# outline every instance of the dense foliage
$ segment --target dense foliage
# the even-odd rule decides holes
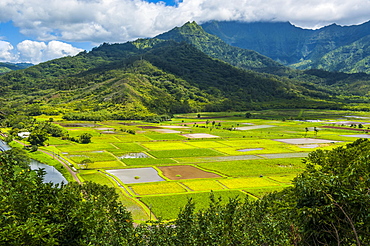
[[[0,62],[0,74],[2,73],[11,72],[9,71],[24,69],[33,65],[34,64],[26,63],[19,63],[15,64],[11,63],[6,63]]]
[[[328,151],[318,150],[311,153],[305,160],[308,168],[294,180],[292,187],[265,197],[255,202],[232,199],[225,205],[215,196],[210,196],[211,202],[208,209],[195,211],[194,203],[190,200],[173,222],[152,221],[133,227],[130,215],[116,200],[117,196],[112,189],[92,183],[80,185],[73,183],[59,187],[42,183],[42,171],[36,175],[27,168],[27,158],[17,148],[0,154],[0,197],[2,202],[0,209],[0,241],[2,245],[88,245],[247,245],[370,245],[370,221],[370,140],[360,139],[353,143]]]
[[[152,121],[170,116],[175,113],[181,113],[203,111],[214,111],[259,109],[269,107],[322,107],[330,108],[339,106],[331,101],[330,93],[309,82],[300,82],[236,68],[226,63],[212,58],[197,49],[192,45],[156,39],[150,39],[121,44],[104,44],[88,53],[83,52],[75,57],[67,57],[40,64],[27,69],[8,73],[0,77],[0,91],[4,96],[1,111],[7,114],[23,112],[27,115],[37,115],[41,114],[54,115],[63,114],[65,119],[70,120],[139,119],[144,119]]]
[[[156,38],[166,40],[172,40],[178,42],[185,42],[192,45],[198,49],[211,57],[222,60],[234,66],[247,69],[255,70],[259,70],[276,67],[282,67],[281,64],[252,50],[244,49],[232,46],[226,43],[219,38],[204,31],[201,26],[194,22],[189,22],[180,27],[176,27],[170,31],[157,36]]]
[[[370,72],[368,63],[369,57],[369,29],[370,21],[360,25],[346,26],[341,26],[334,24],[316,30],[304,29],[295,26],[288,22],[256,22],[248,23],[232,21],[214,21],[202,24],[205,31],[219,37],[228,44],[246,49],[250,49],[282,63],[288,65],[301,69],[318,68],[330,71],[353,72]]]
[[[116,201],[118,196],[114,189],[88,182],[82,185],[71,183],[58,187],[48,183],[42,183],[43,171],[39,171],[36,175],[28,166],[27,160],[19,149],[13,149],[0,154],[0,198],[1,202],[0,211],[0,245],[120,245],[125,245],[133,230],[131,216],[121,204]]]
[[[278,108],[325,108],[334,109],[350,107],[352,102],[356,103],[353,109],[367,109],[368,96],[365,92],[370,80],[366,74],[344,77],[331,74],[304,72],[287,68],[272,60],[253,51],[232,47],[216,37],[207,33],[195,23],[188,23],[183,26],[152,39],[142,39],[122,44],[103,44],[89,52],[82,52],[76,56],[57,59],[22,70],[10,72],[0,76],[0,111],[6,115],[22,113],[31,116],[43,114],[52,116],[62,114],[65,120],[84,120],[99,121],[109,119],[136,119],[153,121],[170,118],[172,114],[205,111],[241,111],[255,109]]]

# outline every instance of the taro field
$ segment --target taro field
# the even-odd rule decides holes
[[[73,167],[82,182],[91,181],[110,186],[116,189],[122,201],[132,213],[136,222],[160,218],[166,220],[174,219],[190,197],[196,202],[196,210],[208,206],[210,194],[225,201],[232,197],[243,199],[258,199],[270,192],[281,190],[289,186],[296,175],[302,172],[305,167],[302,161],[311,151],[319,149],[328,150],[352,142],[358,138],[369,138],[370,116],[359,112],[304,110],[253,111],[250,118],[246,118],[244,113],[201,113],[199,118],[197,114],[176,115],[171,121],[156,123],[138,121],[72,122],[59,120],[53,123],[58,124],[72,136],[78,136],[84,133],[92,134],[92,142],[88,144],[80,144],[58,138],[50,138],[47,146],[42,149],[63,160]]]

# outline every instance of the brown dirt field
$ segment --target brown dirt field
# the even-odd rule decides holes
[[[198,178],[215,178],[220,177],[222,176],[213,173],[204,171],[192,166],[182,165],[184,166],[167,166],[157,167],[162,171],[163,175],[172,180],[195,179]]]

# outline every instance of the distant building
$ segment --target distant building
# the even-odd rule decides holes
[[[30,133],[31,132],[22,132],[18,133],[18,136],[22,138],[26,138],[29,137]]]

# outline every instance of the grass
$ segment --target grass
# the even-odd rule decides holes
[[[253,187],[266,187],[275,186],[279,186],[281,185],[277,183],[261,177],[257,178],[255,177],[249,177],[251,178],[246,178],[228,179],[224,179],[218,181],[230,189],[250,188]]]
[[[264,176],[273,174],[298,173],[302,171],[304,167],[300,158],[293,158],[289,159],[258,159],[252,160],[234,161],[203,163],[197,164],[202,168],[208,170],[212,170],[223,174],[232,177],[249,177],[254,176],[265,175]]]
[[[144,220],[149,219],[147,208],[143,208],[137,196],[159,217],[166,219],[174,218],[190,197],[195,201],[197,209],[206,208],[209,202],[210,191],[222,197],[227,201],[228,197],[238,195],[244,198],[248,192],[255,197],[261,197],[271,192],[280,190],[291,185],[292,179],[304,170],[305,166],[300,158],[291,158],[291,154],[306,154],[316,149],[331,149],[357,139],[340,135],[358,134],[358,132],[346,130],[321,128],[328,123],[296,121],[293,119],[332,119],[336,121],[346,115],[369,116],[365,112],[292,109],[294,110],[265,110],[250,112],[253,117],[248,119],[244,117],[246,112],[222,112],[200,113],[202,118],[197,118],[197,113],[181,115],[185,118],[173,118],[170,125],[189,125],[187,129],[172,129],[185,133],[205,133],[219,136],[219,138],[207,139],[189,139],[182,136],[178,133],[159,133],[138,126],[143,125],[158,126],[158,124],[151,124],[143,122],[135,122],[140,124],[127,125],[121,124],[133,122],[113,121],[99,122],[99,126],[93,127],[65,127],[71,136],[78,136],[85,132],[92,134],[92,144],[80,144],[51,137],[48,142],[50,146],[42,148],[78,163],[87,158],[95,161],[88,165],[88,169],[80,169],[79,174],[83,179],[115,187],[119,194],[121,200],[133,214],[135,220]],[[226,176],[228,178],[166,181],[152,183],[130,184],[132,191],[129,196],[124,189],[119,188],[108,178],[95,170],[121,169],[126,166],[135,167],[152,167],[176,164],[197,166],[205,170]],[[317,148],[312,149],[276,141],[273,139],[299,138],[303,137],[344,141],[336,144],[322,144]],[[225,128],[248,126],[242,123],[247,123],[255,125],[272,125],[276,127],[240,131],[236,130],[229,131]],[[152,156],[148,158],[126,159],[119,160],[118,157],[128,153],[137,153],[144,152]],[[104,134],[95,127],[114,128],[115,134]],[[57,167],[62,165],[49,157],[42,162],[49,162]],[[120,129],[133,129],[137,134],[129,134]],[[221,122],[221,127],[212,127],[212,121]],[[272,159],[275,155],[269,158],[269,154],[282,154],[279,159]],[[263,149],[243,152],[237,150],[261,148]],[[209,120],[209,125],[205,123],[194,125],[194,122],[205,122]],[[319,131],[316,135],[312,127],[317,127]],[[305,127],[310,129],[306,136]],[[62,120],[56,117],[52,117],[56,120]],[[61,122],[66,124],[74,122]],[[353,121],[357,119],[347,119]]]
[[[121,162],[117,160],[113,160],[115,161],[103,161],[95,162],[88,164],[88,168],[91,169],[114,169],[121,168],[125,166],[124,163]]]
[[[112,145],[115,147],[116,147],[125,152],[139,152],[147,150],[138,144],[134,143],[128,143],[116,142],[111,144]]]
[[[288,149],[290,148],[276,146],[270,147],[271,146],[257,145],[247,145],[243,147],[234,148],[216,148],[215,150],[222,152],[228,155],[250,155],[263,154],[282,153],[293,152],[295,151]],[[246,149],[250,149],[261,148],[259,147],[264,146],[261,150],[243,151],[237,151],[239,150]],[[302,152],[305,149],[301,149]]]
[[[156,183],[144,184],[130,185],[130,187],[136,194],[141,195],[149,195],[160,194],[179,193],[186,192],[187,190],[176,182],[160,182]]]
[[[142,134],[136,134],[134,135],[130,134],[127,134],[123,135],[119,135],[114,137],[121,142],[126,142],[130,143],[135,142],[141,142],[150,141],[151,139]]]
[[[270,179],[276,181],[280,183],[291,184],[293,180],[297,175],[291,174],[284,174],[286,175],[271,176],[267,177]]]
[[[226,146],[224,142],[212,141],[190,141],[186,144],[193,146],[197,148],[219,148],[226,147]]]
[[[65,142],[67,141],[62,140],[59,138],[53,137],[49,137],[48,141],[46,142],[50,145],[67,145],[70,143]]]
[[[82,177],[84,181],[88,181],[95,182],[100,184],[109,186],[110,187],[114,187],[114,186],[111,180],[106,176],[94,170],[93,171],[89,170],[83,171],[85,170],[81,170],[80,172],[80,176]]]
[[[143,197],[140,200],[142,201],[150,208],[157,218],[161,218],[167,220],[176,218],[181,209],[185,206],[190,198],[195,203],[195,207],[197,211],[208,208],[210,203],[210,198],[211,192],[203,192],[201,193],[184,194],[176,195],[159,196]],[[246,194],[240,191],[216,191],[212,192],[217,200],[220,196],[224,204],[231,198],[237,198],[244,199],[248,196]]]
[[[164,150],[171,150],[188,149],[194,149],[194,147],[186,143],[178,142],[149,142],[147,143],[143,143],[142,146],[153,151]]]
[[[216,190],[220,190],[224,189],[219,183],[214,180],[194,180],[190,181],[185,181],[181,183],[193,191],[207,191]]]
[[[156,159],[152,158],[126,158],[121,160],[124,163],[129,166],[146,166],[161,165],[176,164],[177,162],[171,159],[167,158]]]
[[[150,154],[158,158],[167,158],[186,157],[205,156],[219,156],[223,154],[211,149],[198,148],[200,149],[183,149],[167,150],[149,151]]]
[[[161,134],[146,134],[144,135],[150,139],[155,140],[182,140],[186,139],[186,138],[180,135],[171,133],[163,133]]]
[[[62,152],[68,152],[66,153],[73,152],[81,151],[85,152],[92,151],[97,151],[106,150],[115,149],[115,147],[108,143],[97,143],[83,144],[79,144],[76,143],[68,145],[63,145],[57,146],[57,149],[59,149],[61,153]]]
[[[85,159],[89,159],[94,162],[101,162],[116,161],[117,159],[112,155],[106,152],[76,152],[72,153],[70,151],[68,155],[65,156],[67,157],[76,163],[80,163]]]
[[[119,196],[118,201],[120,201],[132,215],[134,221],[138,221],[138,222],[142,221],[146,221],[150,219],[149,215],[147,214],[138,202],[135,201],[135,200],[124,195],[123,194],[121,189],[117,188],[116,187],[116,191]]]
[[[286,187],[278,186],[273,186],[275,187],[270,187],[256,188],[252,188],[242,189],[246,192],[253,195],[254,196],[260,198],[271,193],[283,190]]]

